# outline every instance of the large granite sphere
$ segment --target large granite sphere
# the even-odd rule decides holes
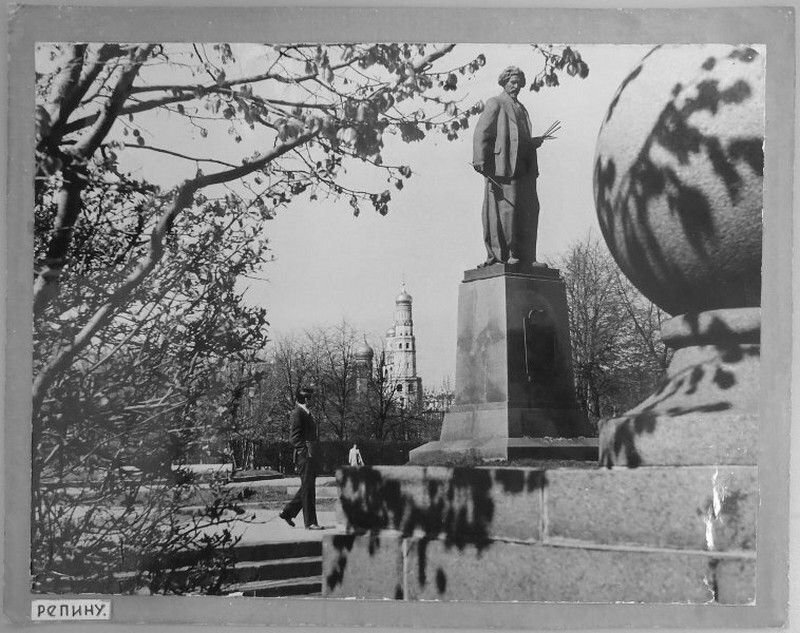
[[[764,111],[764,57],[751,47],[726,45],[682,46],[658,46],[646,55],[621,84],[608,109],[599,134],[595,158],[594,191],[599,223],[610,250],[624,273],[652,301],[672,315],[723,308],[760,306],[761,281]]]

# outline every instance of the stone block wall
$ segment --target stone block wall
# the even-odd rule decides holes
[[[758,500],[757,469],[750,466],[700,467],[625,469],[576,469],[393,467],[346,469],[339,471],[341,533],[326,536],[323,545],[323,594],[328,597],[428,600],[749,604],[755,601],[755,543]]]

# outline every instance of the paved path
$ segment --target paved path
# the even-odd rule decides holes
[[[246,523],[238,520],[229,526],[234,535],[242,535],[241,545],[246,545],[275,542],[292,542],[321,541],[324,534],[337,531],[342,527],[336,525],[335,513],[331,511],[317,513],[319,523],[325,530],[306,530],[303,526],[302,511],[295,519],[296,526],[292,528],[278,517],[278,511],[262,510],[257,510],[253,512],[256,516],[254,521]],[[248,517],[252,514],[248,512]]]
[[[234,517],[220,527],[208,528],[215,532],[223,528],[229,529],[233,535],[243,537],[238,545],[250,545],[268,543],[279,543],[315,541],[320,542],[325,534],[341,530],[343,526],[336,525],[336,515],[334,511],[317,511],[318,522],[325,530],[306,530],[303,526],[302,510],[295,519],[294,529],[278,516],[279,509],[269,510],[257,507],[251,508],[244,504],[245,512],[244,516],[249,517],[247,522]],[[286,501],[300,484],[300,478],[296,476],[277,479],[231,483],[226,486],[233,489],[244,488],[254,489],[263,488],[277,488],[287,491]],[[339,495],[334,476],[321,476],[316,478],[318,499],[323,499]]]
[[[279,510],[270,510],[256,509],[252,513],[248,510],[247,515],[255,514],[255,520],[250,523],[237,522],[230,527],[235,535],[242,535],[241,545],[259,543],[278,542],[321,541],[324,534],[337,530],[335,511],[317,511],[318,523],[326,530],[306,530],[303,526],[302,511],[295,519],[295,528],[291,527],[284,521],[278,517]],[[231,483],[230,487],[246,487],[251,489],[261,487],[295,489],[300,486],[300,478],[296,476],[283,478],[249,482]],[[316,478],[316,488],[331,486],[335,487],[335,476],[321,476]]]
[[[278,516],[279,510],[252,509],[246,508],[246,517],[256,516],[247,522],[235,519],[226,524],[234,536],[242,536],[241,545],[247,545],[276,542],[280,543],[291,542],[321,541],[324,534],[339,530],[343,527],[337,526],[335,511],[317,511],[318,522],[325,530],[306,530],[303,526],[302,510],[295,519],[295,528],[290,526]],[[231,488],[281,488],[293,493],[300,483],[299,477],[287,477],[285,478],[246,482],[235,482],[227,485]],[[338,494],[333,476],[321,476],[316,479],[319,499],[328,497],[327,490],[320,492],[320,488],[330,489]],[[290,496],[287,491],[287,501]]]
[[[225,486],[234,489],[240,488],[279,487],[287,488],[299,486],[300,482],[299,476],[274,479],[240,482],[231,482]],[[335,486],[336,480],[334,476],[318,476],[316,479],[316,485],[318,488],[322,486]]]

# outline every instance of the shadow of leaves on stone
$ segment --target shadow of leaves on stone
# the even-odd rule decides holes
[[[436,576],[436,580],[437,590],[440,594],[444,594],[446,590],[447,582],[446,575],[441,567],[437,569]]]
[[[666,152],[680,165],[688,165],[694,156],[705,154],[733,203],[739,199],[743,181],[735,165],[743,161],[759,175],[763,175],[763,138],[739,138],[725,149],[719,137],[705,134],[689,121],[697,112],[715,116],[723,105],[744,103],[752,94],[752,87],[742,79],[722,90],[716,79],[706,79],[697,84],[695,96],[677,100],[684,87],[677,83],[673,90],[673,99],[665,105],[627,173],[619,173],[614,160],[597,157],[594,170],[595,200],[602,231],[612,253],[624,253],[626,273],[637,287],[651,289],[650,298],[670,314],[676,314],[687,301],[707,309],[715,307],[734,307],[726,296],[739,298],[743,292],[736,292],[732,285],[740,286],[751,305],[758,305],[760,298],[760,273],[753,279],[724,279],[712,293],[698,294],[687,280],[680,266],[670,262],[652,228],[661,220],[650,215],[652,201],[665,196],[667,206],[679,221],[684,237],[701,258],[706,257],[706,244],[716,236],[710,202],[700,189],[686,184],[672,166],[655,163],[653,156]],[[623,88],[634,81],[641,72],[640,68],[629,75],[606,116],[610,119]],[[755,51],[736,49],[742,58],[751,58]],[[669,280],[669,284],[653,283],[652,279]],[[618,177],[624,179],[613,196]]]
[[[344,535],[333,535],[332,542],[333,547],[338,553],[336,560],[331,570],[327,575],[325,580],[329,589],[332,589],[339,585],[343,580],[348,558],[346,553],[351,551],[353,547],[356,534],[348,534]]]
[[[729,389],[736,384],[736,379],[734,374],[720,366],[716,368],[712,381],[722,389]]]
[[[690,395],[696,392],[700,383],[707,374],[707,369],[700,365],[694,365],[681,372],[686,375],[670,378],[654,395],[652,400],[637,413],[626,416],[622,419],[608,420],[603,424],[614,424],[612,450],[608,450],[606,443],[601,441],[600,466],[610,467],[622,464],[632,468],[642,465],[642,459],[636,447],[636,436],[653,433],[657,426],[659,418],[676,417],[693,413],[704,413],[724,411],[732,407],[731,402],[723,401],[692,406],[678,406],[659,408],[662,404],[683,390],[683,394]],[[712,381],[722,389],[728,389],[736,383],[735,374],[717,365]]]
[[[731,486],[729,482],[723,482],[720,486],[719,502],[715,503],[715,498],[711,494],[707,497],[701,506],[696,509],[696,515],[704,521],[714,519],[714,539],[710,543],[707,539],[707,550],[709,544],[715,551],[721,551],[733,549],[750,550],[755,549],[756,544],[754,539],[755,533],[753,529],[754,523],[742,506],[748,502],[751,494],[735,486]]]
[[[672,382],[672,388],[667,392],[661,391],[659,396],[640,411],[622,419],[608,420],[603,424],[614,424],[612,450],[607,450],[607,444],[601,441],[600,466],[609,467],[622,464],[632,468],[642,465],[642,459],[636,447],[636,436],[653,433],[658,425],[658,418],[677,417],[693,413],[704,413],[719,412],[731,409],[732,403],[723,401],[692,406],[678,406],[659,408],[662,403],[679,392],[688,381],[687,394],[695,393],[698,384],[707,373],[700,365],[688,369],[689,380],[681,379]],[[712,381],[722,389],[731,388],[735,383],[735,374],[717,366]]]
[[[325,581],[329,590],[333,589],[337,586],[342,583],[348,562],[348,553],[352,551],[357,534],[334,535],[332,539],[332,543],[333,547],[338,553],[329,573],[325,576]],[[369,532],[367,550],[370,556],[374,556],[380,548],[381,544],[380,534],[376,532]],[[401,584],[397,584],[395,588],[395,599],[403,599],[403,592]]]
[[[646,54],[638,65],[629,74],[623,81],[612,100],[610,104],[604,121],[607,122],[612,118],[620,97],[628,85],[637,78],[643,68],[643,62],[658,49],[662,47],[662,45],[657,45]]]
[[[723,391],[731,389],[737,384],[736,372],[732,367],[750,357],[759,355],[760,332],[756,329],[751,332],[735,331],[719,317],[714,317],[701,328],[698,313],[688,313],[682,317],[690,330],[687,339],[699,345],[711,345],[718,354],[716,359],[689,366],[674,374],[666,376],[659,384],[647,403],[640,411],[614,420],[607,420],[602,424],[613,424],[613,440],[609,451],[607,442],[601,442],[600,465],[608,467],[622,463],[630,467],[636,467],[642,465],[642,459],[636,448],[636,437],[644,433],[652,433],[657,426],[658,418],[676,417],[693,413],[712,413],[732,409],[732,404],[725,399],[691,406],[679,406],[665,407],[664,403],[673,397],[693,395],[699,390],[704,379],[708,379],[716,388]]]
[[[635,436],[645,432],[653,433],[656,425],[656,415],[649,411],[645,411],[617,425],[614,431],[612,447],[612,451],[608,451],[605,444],[601,442],[600,466],[610,468],[616,464],[621,463],[631,468],[639,467],[643,461],[636,447]]]
[[[734,531],[730,538],[734,540],[737,546],[743,549],[749,549],[754,548],[756,544],[751,537],[751,532],[742,526],[747,524],[743,521],[741,516],[742,512],[740,508],[749,498],[750,494],[739,489],[732,490],[727,490],[722,500],[720,515],[726,518],[727,529]]]
[[[547,484],[546,472],[543,470],[526,470],[507,468],[509,469],[494,469],[494,479],[503,489],[505,493],[517,494],[524,491],[529,492],[539,489],[543,489]]]
[[[705,373],[701,366],[697,366],[692,369],[689,378],[689,384],[686,393],[691,394],[695,393],[700,382]]]
[[[385,476],[377,468],[344,468],[337,472],[341,492],[340,501],[349,526],[356,532],[345,539],[333,540],[334,549],[338,552],[336,561],[326,577],[327,588],[332,589],[343,582],[347,556],[352,548],[356,534],[369,535],[369,555],[373,556],[381,544],[377,538],[380,529],[398,530],[405,537],[422,535],[416,541],[418,566],[416,571],[420,586],[427,584],[428,544],[433,540],[441,542],[446,549],[455,548],[460,551],[473,546],[479,554],[492,544],[491,527],[496,514],[491,492],[496,485],[502,493],[517,494],[534,491],[548,485],[544,471],[520,468],[468,468],[436,469],[432,476],[427,469],[418,468],[419,478],[406,479],[408,485],[404,491],[399,478],[403,474]],[[446,572],[438,567],[434,580],[439,594],[443,594],[447,585]],[[415,467],[409,467],[407,473],[414,473]]]
[[[695,335],[701,337],[702,341],[713,343],[720,352],[722,362],[733,364],[739,362],[747,356],[758,355],[758,351],[748,347],[744,347],[743,344],[753,344],[760,343],[760,328],[754,329],[750,332],[738,332],[733,329],[719,317],[714,317],[706,327],[704,332],[700,333],[696,314],[684,316],[691,324]]]
[[[489,351],[505,338],[505,334],[496,321],[492,320],[478,332],[468,330],[458,337],[457,350],[467,350],[472,362],[477,362],[491,357]],[[470,402],[478,395],[487,402],[499,402],[503,400],[504,392],[497,380],[493,379],[494,372],[486,371],[466,375],[467,380],[456,394],[456,404]]]
[[[666,410],[667,415],[674,417],[691,413],[702,413],[719,412],[731,409],[732,407],[731,403],[725,402],[720,402],[712,404],[701,405],[690,407],[671,407]]]

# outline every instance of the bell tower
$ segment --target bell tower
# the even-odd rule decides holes
[[[413,328],[412,305],[412,299],[403,282],[401,293],[395,298],[394,325],[388,330],[385,344],[387,377],[393,389],[397,392],[398,400],[404,407],[413,408],[421,406],[422,400],[422,387],[421,380],[416,373],[416,346]]]

